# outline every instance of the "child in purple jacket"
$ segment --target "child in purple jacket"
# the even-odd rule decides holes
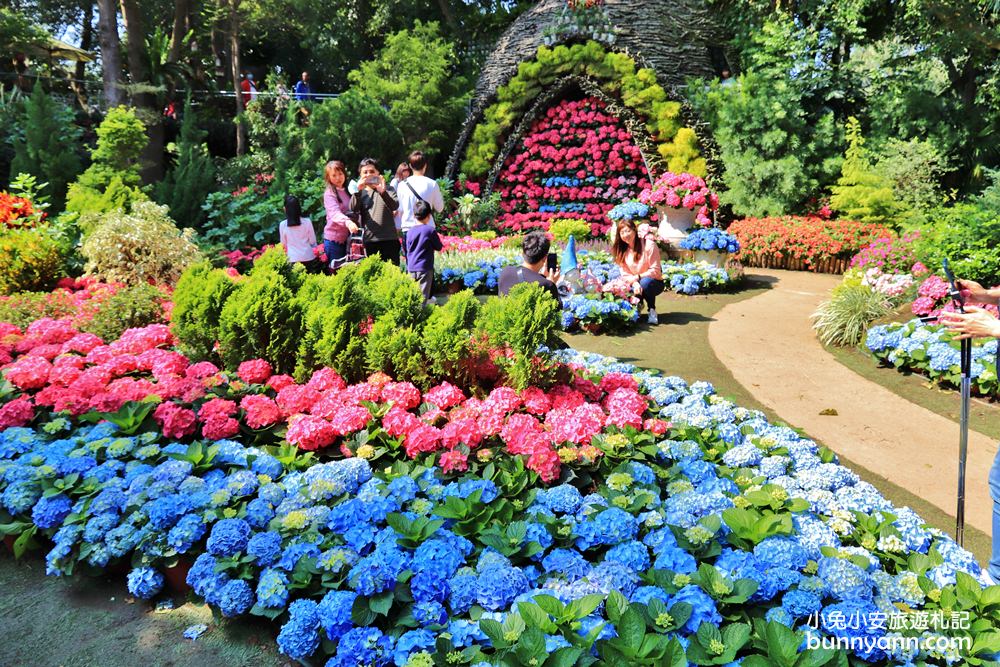
[[[431,206],[426,202],[420,199],[414,206],[414,215],[418,224],[410,229],[405,237],[406,249],[407,271],[421,287],[426,302],[432,302],[432,295],[434,272],[434,252],[442,250],[443,246],[439,236],[430,222],[431,214]]]

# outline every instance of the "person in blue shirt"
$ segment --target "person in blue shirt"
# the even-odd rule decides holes
[[[426,302],[433,302],[432,296],[434,272],[434,252],[442,250],[443,246],[440,238],[431,222],[431,208],[427,201],[417,201],[413,209],[417,224],[410,229],[405,237],[406,247],[407,271],[421,287]]]
[[[303,71],[301,75],[301,80],[296,83],[294,90],[294,96],[297,101],[311,101],[313,98],[313,92],[309,82],[309,74],[307,71]]]

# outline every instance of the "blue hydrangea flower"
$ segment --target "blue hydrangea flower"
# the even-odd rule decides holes
[[[320,622],[316,602],[305,599],[300,599],[293,602],[289,607],[289,619],[282,627],[277,638],[277,642],[279,649],[282,653],[295,660],[302,660],[312,655],[319,646],[320,639],[319,632]]]
[[[63,494],[46,497],[42,497],[35,505],[32,512],[32,521],[39,529],[47,529],[55,527],[61,524],[64,519],[70,514],[73,506],[71,499]]]
[[[283,609],[288,602],[288,579],[285,573],[272,567],[261,571],[256,590],[256,595],[259,605],[265,608],[276,609]]]
[[[127,586],[130,593],[135,596],[141,599],[150,599],[162,590],[164,583],[164,577],[158,570],[148,567],[139,567],[131,570],[127,577]]]
[[[507,609],[515,598],[528,590],[529,585],[526,577],[519,569],[508,566],[497,565],[480,572],[477,584],[476,599],[481,606],[490,611],[498,611]]]
[[[247,555],[253,556],[257,564],[262,567],[266,567],[275,563],[282,551],[282,539],[280,533],[270,532],[257,533],[252,536],[247,543],[246,548]]]
[[[246,548],[252,531],[250,526],[245,520],[237,518],[221,519],[214,525],[207,542],[207,550],[213,555],[223,557],[233,556]]]
[[[317,608],[320,624],[329,639],[335,641],[339,639],[352,628],[353,624],[351,620],[352,608],[358,595],[350,591],[339,591],[335,590],[327,592]]]

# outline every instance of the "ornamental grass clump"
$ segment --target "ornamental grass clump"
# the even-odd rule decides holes
[[[830,299],[822,303],[812,316],[814,323],[813,328],[817,330],[820,341],[825,345],[856,346],[862,341],[869,326],[872,322],[889,314],[893,307],[891,299],[886,295],[861,284],[843,284],[834,289]]]

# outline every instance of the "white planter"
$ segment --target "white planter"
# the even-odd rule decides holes
[[[658,235],[660,239],[675,245],[688,236],[688,230],[695,226],[697,216],[696,211],[683,208],[677,208],[661,206],[657,208],[659,218]]]
[[[727,262],[728,254],[717,250],[703,251],[705,250],[698,250],[693,253],[692,262],[706,262],[716,267],[723,268]]]

